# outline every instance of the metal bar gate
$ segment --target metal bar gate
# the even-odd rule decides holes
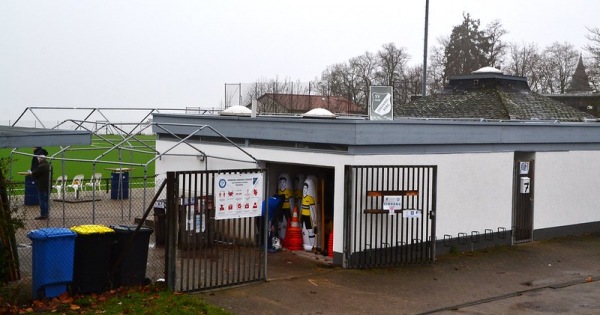
[[[260,217],[215,220],[215,208],[214,189],[215,179],[218,174],[247,174],[263,172],[252,168],[251,170],[201,171],[167,172],[167,225],[165,264],[168,285],[177,291],[188,292],[212,289],[266,280],[266,248],[260,246],[259,231],[262,230]]]
[[[346,207],[344,219],[344,258],[347,268],[364,268],[399,265],[404,264],[433,262],[435,257],[435,223],[437,166],[349,166],[346,172]]]

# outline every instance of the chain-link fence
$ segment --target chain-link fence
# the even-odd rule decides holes
[[[98,190],[84,187],[80,190],[67,189],[63,192],[53,189],[49,200],[49,218],[45,220],[36,219],[40,214],[40,209],[36,197],[31,195],[23,181],[15,183],[11,197],[11,206],[17,208],[17,217],[23,220],[24,227],[16,232],[16,240],[18,254],[20,279],[19,283],[26,287],[33,284],[34,273],[33,266],[34,257],[32,245],[32,240],[27,236],[31,231],[53,227],[71,228],[84,225],[94,225],[105,226],[117,230],[123,227],[131,227],[132,232],[148,210],[149,214],[142,225],[146,231],[152,231],[147,245],[148,254],[145,277],[153,282],[164,277],[164,229],[159,224],[164,224],[155,214],[154,205],[150,205],[155,193],[154,178],[130,177],[127,184],[115,186],[115,182],[108,179],[102,181]],[[57,250],[55,255],[61,255],[65,253]],[[115,255],[109,251],[104,255]],[[114,264],[113,258],[110,264]]]
[[[49,218],[42,219],[35,183],[26,172],[16,171],[30,168],[28,162],[32,154],[16,148],[11,153],[11,162],[8,180],[12,183],[8,194],[11,209],[16,209],[16,215],[25,225],[15,233],[16,246],[0,243],[0,249],[10,248],[12,255],[15,246],[18,262],[18,273],[16,285],[24,287],[23,292],[31,292],[36,273],[35,268],[37,243],[28,236],[29,232],[52,228],[68,230],[74,227],[85,225],[109,227],[117,231],[123,226],[132,226],[139,223],[153,231],[146,244],[121,246],[122,252],[131,252],[143,246],[148,259],[135,269],[146,267],[142,274],[145,280],[154,281],[165,278],[166,255],[164,246],[167,242],[165,207],[155,200],[165,200],[165,192],[158,197],[155,183],[163,183],[164,174],[155,174],[153,161],[167,154],[156,151],[153,137],[142,134],[152,129],[149,116],[129,125],[134,127],[134,131],[124,130],[125,126],[110,123],[104,113],[110,109],[102,109],[102,120],[71,120],[83,129],[94,133],[90,147],[56,147],[47,158],[50,162],[50,180],[51,192],[49,203]],[[114,247],[102,249],[98,246],[96,252],[102,259],[109,255],[113,257]],[[69,254],[57,248],[52,248],[52,257]],[[101,172],[106,175],[97,182],[92,178]],[[177,227],[172,232],[171,239],[177,238]],[[90,115],[101,110],[88,108]],[[109,261],[110,266],[119,266],[119,262]],[[60,129],[68,125],[66,121],[56,128]],[[158,110],[149,109],[147,115]],[[64,178],[63,182],[58,182],[58,176]],[[114,274],[114,268],[110,268],[110,276]],[[72,270],[78,270],[77,266],[72,266]],[[77,176],[85,176],[76,181]],[[138,231],[133,229],[135,235]]]

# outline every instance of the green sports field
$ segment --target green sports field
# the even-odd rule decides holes
[[[102,179],[110,178],[112,171],[107,168],[131,168],[130,178],[144,177],[144,167],[150,160],[156,156],[155,150],[155,136],[149,135],[139,135],[118,147],[114,146],[124,139],[116,135],[104,135],[100,136],[94,135],[90,146],[72,146],[62,152],[60,147],[43,147],[48,151],[53,171],[53,181],[64,172],[70,181],[76,174],[84,174],[86,182],[90,180],[93,173],[102,173]],[[26,172],[30,167],[32,157],[17,153],[12,153],[12,174],[13,180],[17,180],[20,172]],[[147,167],[148,184],[152,186],[154,182],[155,168],[154,163],[149,163]],[[6,158],[11,157],[12,149],[0,149],[0,156]],[[17,152],[32,154],[34,148],[18,148]]]

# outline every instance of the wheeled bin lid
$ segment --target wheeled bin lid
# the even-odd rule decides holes
[[[135,232],[137,225],[111,225],[111,227],[116,233],[123,234],[127,234]],[[150,227],[145,226],[141,226],[139,232],[141,233],[145,233],[152,234],[154,230]]]
[[[84,235],[95,234],[113,233],[116,232],[112,229],[106,226],[102,225],[81,225],[77,226],[74,226],[70,228],[72,231],[78,234]]]
[[[37,239],[64,238],[76,238],[76,233],[67,228],[50,227],[48,228],[42,228],[34,230],[28,232],[27,237],[33,240]]]

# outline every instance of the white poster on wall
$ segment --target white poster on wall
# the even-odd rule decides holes
[[[254,217],[261,216],[263,197],[263,173],[253,173],[239,174],[220,174],[216,176],[214,191],[215,197],[215,219],[218,220],[234,218]]]
[[[384,196],[383,207],[383,209],[387,211],[391,215],[395,215],[395,211],[398,210],[402,210],[402,196]]]

